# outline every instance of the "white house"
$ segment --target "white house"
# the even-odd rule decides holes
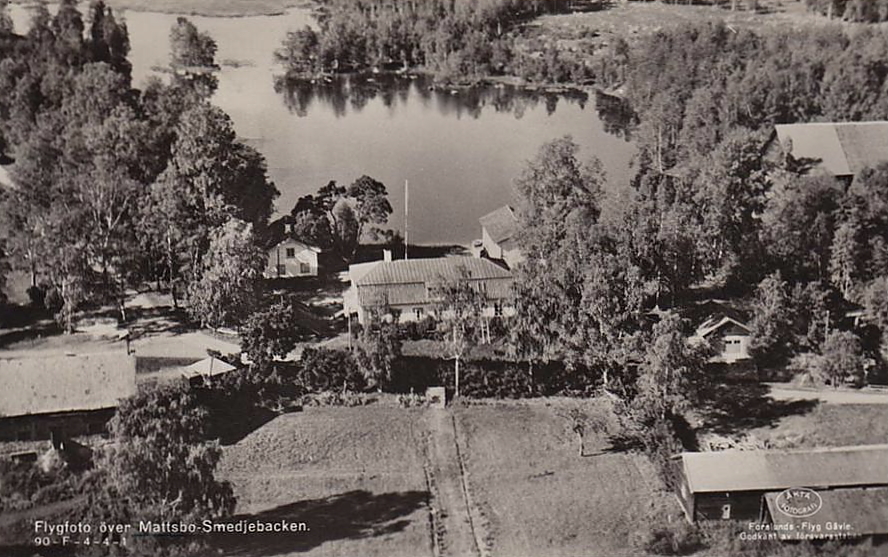
[[[513,209],[509,206],[504,206],[480,218],[479,222],[482,230],[481,247],[489,258],[503,261],[511,268],[524,259],[515,241],[515,237],[518,226],[518,219]]]
[[[697,329],[691,339],[692,342],[698,342],[707,341],[715,347],[717,353],[710,361],[726,363],[732,363],[750,358],[749,351],[749,343],[751,336],[751,331],[749,327],[737,319],[723,314],[715,314],[703,322]]]
[[[448,257],[391,261],[389,254],[384,260],[351,266],[349,270],[351,286],[345,297],[345,309],[348,314],[356,313],[360,324],[365,324],[374,314],[404,322],[422,320],[428,316],[446,318],[446,315],[437,315],[436,307],[440,301],[435,294],[436,288],[450,281],[464,281],[485,296],[490,305],[483,310],[483,315],[489,317],[507,317],[516,313],[510,301],[513,278],[509,271],[489,260],[469,257]]]
[[[264,273],[265,278],[284,278],[318,276],[318,256],[320,252],[319,248],[314,247],[292,238],[286,238],[269,248],[267,264]]]

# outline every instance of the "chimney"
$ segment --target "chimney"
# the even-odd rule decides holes
[[[386,262],[391,262],[392,260],[392,251],[389,249],[384,249],[383,252],[383,260]]]

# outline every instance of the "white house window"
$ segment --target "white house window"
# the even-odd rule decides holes
[[[391,309],[391,315],[394,323],[400,322],[399,321],[402,313],[400,309]]]
[[[417,307],[413,309],[414,315],[414,316],[417,320],[422,319],[424,311],[422,307]]]
[[[296,252],[295,248],[286,248],[286,258],[295,258],[295,254]]]
[[[498,303],[497,303],[495,304],[494,305],[494,315],[497,317],[502,317],[503,315],[503,309],[502,304]]]
[[[286,275],[286,266],[284,265],[277,265],[277,272],[278,276],[282,276]]]
[[[308,274],[311,272],[311,268],[309,264],[309,263],[304,262],[300,262],[300,274]]]

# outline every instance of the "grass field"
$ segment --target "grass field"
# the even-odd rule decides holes
[[[677,517],[680,511],[670,494],[663,491],[647,461],[641,456],[611,451],[603,435],[587,434],[587,456],[579,457],[575,438],[564,415],[566,408],[578,403],[554,400],[547,403],[539,401],[467,407],[456,410],[461,434],[464,440],[469,483],[487,521],[491,554],[498,557],[575,556],[593,557],[638,556],[639,550],[630,546],[630,535],[647,522],[647,517],[652,508],[669,509]],[[592,414],[603,411],[590,402],[586,412]]]
[[[314,408],[277,417],[225,449],[219,473],[234,486],[240,518],[285,518],[306,522],[312,531],[298,535],[215,538],[212,555],[255,557],[300,555],[411,556],[433,555],[432,507],[446,530],[437,537],[442,557],[463,557],[463,549],[474,547],[476,538],[495,556],[601,556],[639,555],[628,543],[631,532],[645,523],[652,508],[680,513],[670,494],[661,491],[645,458],[611,451],[601,435],[587,434],[587,456],[580,457],[565,412],[577,402],[554,399],[545,401],[494,403],[454,407],[450,410],[406,409],[384,404],[353,408]],[[431,439],[446,440],[451,411],[456,418],[458,451],[429,449]],[[469,492],[468,504],[454,487],[462,484],[460,455]],[[433,495],[429,491],[427,469],[435,476]],[[586,401],[589,413],[602,411]],[[472,529],[452,520],[468,522],[472,516]]]
[[[806,12],[803,3],[787,0],[760,1],[762,9],[757,12],[741,11],[733,12],[723,7],[696,5],[680,5],[651,2],[614,3],[609,9],[584,13],[544,16],[531,23],[526,29],[528,36],[539,35],[562,42],[564,46],[570,46],[572,41],[598,45],[607,44],[618,36],[630,41],[644,35],[694,22],[723,21],[733,29],[777,27],[784,29],[804,25],[828,23],[828,19]]]
[[[767,440],[773,446],[783,448],[810,448],[814,447],[888,443],[888,405],[882,404],[821,404],[806,413],[787,416],[780,419],[776,424],[752,429],[750,433],[760,439]]]
[[[424,471],[425,430],[422,411],[387,407],[362,407],[358,408],[312,408],[302,412],[279,416],[234,445],[225,448],[220,470],[221,476],[233,484],[238,500],[237,513],[245,518],[286,518],[307,523],[311,532],[276,536],[263,535],[214,538],[214,555],[254,557],[298,555],[312,556],[335,555],[420,557],[431,554],[427,488]]]

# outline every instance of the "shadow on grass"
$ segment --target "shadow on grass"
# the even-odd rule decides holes
[[[30,341],[34,341],[54,336],[59,336],[63,333],[58,325],[51,321],[47,321],[45,324],[32,326],[26,329],[20,329],[0,334],[0,348],[4,348],[19,343]]]
[[[260,513],[233,516],[232,522],[243,520],[250,522],[305,522],[308,532],[291,532],[244,534],[213,534],[208,541],[215,554],[231,557],[246,556],[253,557],[279,555],[305,551],[325,543],[340,540],[354,540],[378,537],[402,531],[410,524],[409,515],[427,505],[428,493],[421,491],[409,491],[374,494],[364,490],[356,490],[324,498],[302,501],[274,508]]]
[[[278,416],[277,412],[261,406],[247,397],[239,397],[227,398],[217,392],[204,394],[206,404],[210,411],[210,438],[218,439],[223,446],[234,445]]]
[[[782,419],[789,416],[805,414],[811,411],[818,405],[818,401],[811,400],[791,401],[780,401],[772,399],[768,395],[770,388],[766,385],[755,383],[738,383],[714,384],[706,394],[706,401],[701,409],[705,422],[705,429],[718,433],[727,434],[738,433],[758,427],[773,427]]]

